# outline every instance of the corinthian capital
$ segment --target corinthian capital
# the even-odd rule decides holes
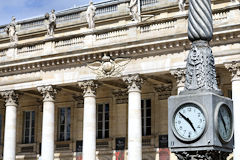
[[[98,86],[98,84],[92,80],[88,81],[86,81],[80,82],[78,83],[79,87],[83,90],[83,93],[84,97],[89,96],[95,96],[96,94],[96,90]]]
[[[123,77],[123,81],[128,85],[128,89],[129,93],[131,91],[140,91],[141,89],[141,84],[143,83],[143,79],[137,74],[135,75],[130,75]]]
[[[170,71],[171,75],[175,77],[177,81],[177,87],[181,87],[184,86],[185,80],[185,68],[178,68],[174,70],[172,70]]]
[[[225,64],[225,66],[232,74],[232,80],[236,80],[239,79],[240,81],[240,62],[231,62],[233,63],[229,63]]]
[[[11,90],[7,91],[4,91],[0,92],[2,97],[5,99],[6,106],[17,106],[18,104],[18,99],[19,95],[15,92],[17,91]]]
[[[38,91],[42,94],[43,98],[43,101],[53,101],[55,100],[58,89],[54,86],[50,85],[46,86],[43,86],[37,87]]]

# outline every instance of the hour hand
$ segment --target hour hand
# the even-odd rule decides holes
[[[227,131],[226,126],[226,124],[221,112],[219,112],[220,114],[221,119],[223,123],[225,131]]]
[[[196,130],[189,118],[188,118],[185,116],[180,112],[179,113],[190,125],[194,131],[195,133],[196,131]]]

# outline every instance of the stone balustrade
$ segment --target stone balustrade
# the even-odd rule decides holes
[[[17,50],[18,54],[26,53],[39,51],[43,50],[44,46],[44,44],[35,44],[37,45],[25,46],[27,47],[22,47]]]
[[[58,48],[69,46],[73,46],[83,43],[83,37],[77,37],[75,38],[71,38],[63,40],[57,41],[55,43],[55,47]]]
[[[162,22],[154,24],[152,24],[140,27],[140,32],[143,33],[147,32],[158,31],[167,29],[171,29],[172,27],[172,29],[176,27],[176,21],[174,20],[175,21],[170,21]]]
[[[118,9],[118,5],[112,5],[110,6],[99,8],[96,10],[96,15],[107,14],[108,13],[117,12]]]
[[[141,2],[141,6],[144,6],[154,4],[159,2],[159,0],[142,0]]]
[[[100,34],[97,34],[96,36],[96,40],[102,40],[111,39],[111,40],[113,39],[127,36],[127,30],[125,29],[120,30],[112,31]]]
[[[41,26],[45,25],[44,24],[44,20],[42,18],[41,20],[37,20],[32,22],[22,23],[20,29],[21,30],[29,29],[34,28]]]
[[[57,21],[56,19],[57,23],[59,23],[67,21],[75,20],[80,18],[80,13],[72,13],[74,14],[69,14],[57,17]]]

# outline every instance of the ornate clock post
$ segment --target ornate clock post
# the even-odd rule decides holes
[[[168,101],[168,119],[169,147],[177,156],[181,160],[195,159],[214,160],[224,160],[232,152],[233,146],[233,117],[232,100],[223,96],[217,86],[215,66],[212,51],[209,45],[209,41],[212,39],[213,31],[212,19],[211,0],[189,0],[188,36],[189,40],[193,43],[187,59],[185,87],[184,91],[180,92],[180,95],[170,97]]]

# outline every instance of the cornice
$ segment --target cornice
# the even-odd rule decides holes
[[[109,45],[107,51],[103,46],[97,47],[93,50],[92,48],[79,50],[68,53],[64,52],[64,56],[59,53],[56,55],[47,55],[39,57],[34,57],[29,59],[6,62],[1,63],[0,70],[0,77],[9,75],[26,73],[27,72],[34,72],[42,70],[51,70],[56,68],[78,66],[80,66],[99,60],[106,54],[110,56],[114,59],[118,57],[136,58],[159,54],[168,54],[172,52],[177,52],[190,49],[190,43],[184,35],[176,39],[168,40],[154,40],[148,43],[143,43],[139,42],[136,44],[126,46],[125,44],[118,44],[118,46],[114,45]],[[220,32],[216,32],[211,43],[212,46],[218,46],[223,44],[225,45],[229,43],[235,43],[240,41],[240,29],[236,29],[235,31],[227,31],[224,33]],[[6,54],[6,50],[4,53]],[[128,42],[125,43],[128,44]]]

